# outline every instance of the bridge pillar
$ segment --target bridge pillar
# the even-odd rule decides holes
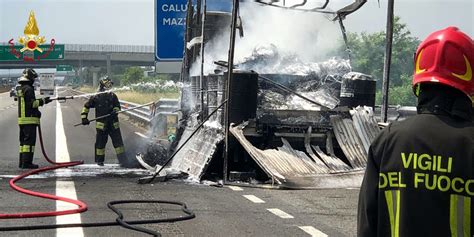
[[[80,60],[79,61],[79,67],[77,71],[78,71],[79,75],[80,83],[83,84],[85,83],[83,75],[83,63],[82,59]]]
[[[106,65],[107,69],[106,69],[108,77],[109,76],[111,76],[111,56],[109,53],[107,56],[107,60]]]
[[[97,88],[98,86],[98,78],[99,80],[98,74],[100,71],[100,67],[91,67],[90,70],[92,72],[93,80],[93,88]]]

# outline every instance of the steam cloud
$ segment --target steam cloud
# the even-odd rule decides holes
[[[235,57],[235,63],[243,63],[247,57],[251,56],[256,48],[264,48],[272,45],[277,48],[282,57],[293,57],[304,62],[313,62],[322,61],[331,57],[330,53],[335,51],[342,40],[341,32],[338,24],[329,20],[325,14],[288,10],[266,6],[261,6],[255,3],[242,3],[240,9],[244,33],[243,39],[237,36],[236,40]],[[213,73],[215,68],[214,61],[222,60],[227,61],[227,56],[229,44],[230,31],[227,27],[224,32],[207,43],[205,47],[205,53],[204,76]],[[191,75],[195,76],[200,74],[200,66],[201,58],[199,57],[191,68]]]

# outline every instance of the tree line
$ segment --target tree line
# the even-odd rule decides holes
[[[402,23],[400,17],[395,17],[394,21],[392,59],[390,75],[389,102],[390,105],[416,105],[416,98],[413,93],[411,84],[414,67],[414,54],[420,42],[418,38],[414,37],[408,29],[406,24]],[[369,33],[364,32],[360,33],[348,33],[347,35],[351,58],[351,64],[354,71],[365,73],[373,76],[377,81],[377,85],[376,104],[381,104],[381,94],[383,74],[383,69],[385,50],[385,31],[379,31],[381,32]]]

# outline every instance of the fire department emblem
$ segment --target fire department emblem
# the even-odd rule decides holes
[[[49,48],[45,49],[45,47],[39,47],[46,42],[45,36],[39,36],[39,30],[35,16],[34,12],[32,10],[29,15],[28,21],[24,29],[24,36],[21,36],[18,41],[21,47],[18,51],[13,38],[8,42],[10,46],[10,53],[20,60],[21,57],[25,61],[32,62],[36,60],[38,61],[42,59],[47,58],[50,53],[54,49],[55,41],[53,38],[50,43]]]
[[[36,22],[35,15],[33,11],[31,11],[29,17],[27,24],[25,27],[24,32],[24,36],[20,37],[19,39],[19,43],[23,45],[23,48],[19,50],[21,51],[19,52],[30,51],[34,51],[36,50],[42,53],[43,52],[42,48],[37,47],[42,44],[46,41],[44,37],[43,36],[39,36],[39,29]]]

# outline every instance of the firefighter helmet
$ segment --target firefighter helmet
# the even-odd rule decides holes
[[[110,90],[112,87],[113,83],[111,79],[107,76],[105,76],[100,79],[99,84],[100,90]]]
[[[34,69],[30,68],[27,68],[23,70],[22,75],[19,80],[19,82],[29,81],[33,82],[38,76],[38,75]]]
[[[434,32],[427,37],[419,46],[414,58],[415,62],[414,75],[412,84],[416,95],[418,96],[418,84],[423,83],[438,83],[456,88],[466,94],[474,101],[474,83],[472,69],[474,65],[474,41],[467,35],[455,27],[448,27],[448,28]]]

